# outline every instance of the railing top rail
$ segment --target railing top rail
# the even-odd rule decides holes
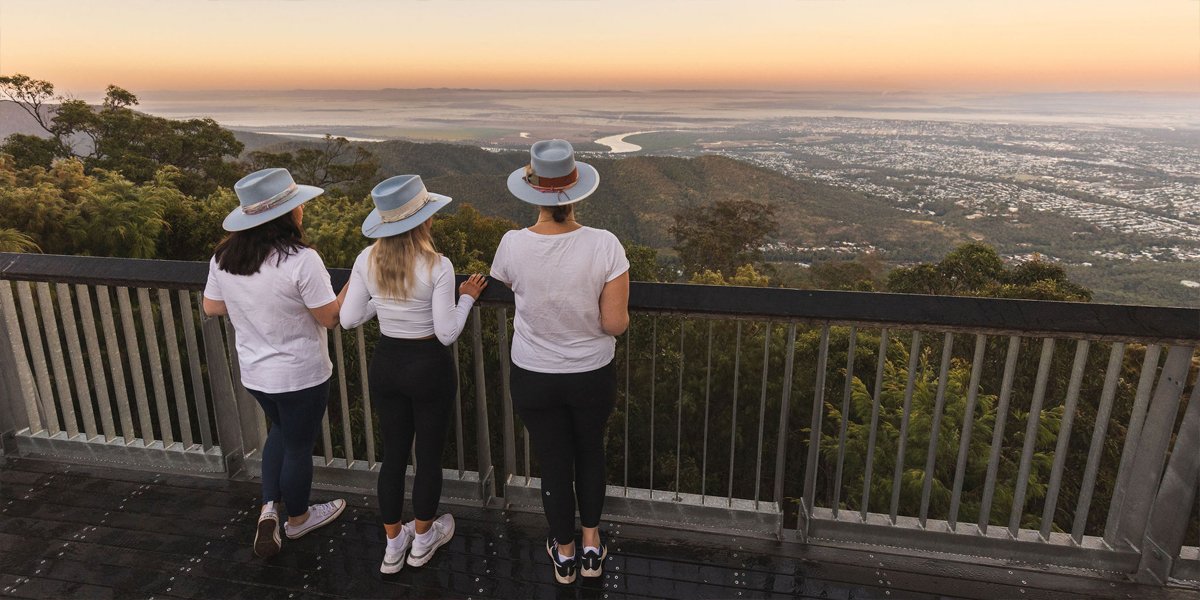
[[[1184,308],[882,293],[641,283],[631,285],[630,309],[637,312],[783,321],[808,321],[1033,336],[1054,336],[1193,345],[1200,343],[1200,309]],[[154,260],[0,253],[0,275],[2,279],[119,286],[203,290],[207,277],[208,263]],[[513,304],[512,292],[501,284],[489,286],[480,302],[484,305],[501,306]],[[348,269],[330,269],[335,289],[342,287],[349,277]]]

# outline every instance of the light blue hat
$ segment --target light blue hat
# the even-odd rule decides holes
[[[428,192],[419,175],[400,175],[385,180],[377,185],[370,193],[376,207],[365,220],[362,226],[362,233],[369,238],[379,238],[392,236],[411,230],[424,222],[453,200],[449,197]]]
[[[575,161],[573,146],[565,140],[557,139],[537,142],[532,145],[529,165],[510,174],[507,183],[509,191],[520,200],[540,206],[554,206],[571,204],[587,197],[596,190],[599,180],[598,172],[590,165]]]
[[[257,171],[242,178],[235,184],[234,188],[241,205],[230,213],[223,222],[223,229],[232,232],[246,230],[283,216],[298,206],[324,193],[322,188],[305,185],[297,185],[288,171],[283,168],[271,168]]]

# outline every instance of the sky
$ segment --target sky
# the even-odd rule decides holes
[[[453,88],[538,89],[726,89],[1013,92],[1133,91],[1200,92],[1200,0],[278,0],[0,0],[0,74],[22,73],[55,83],[59,90],[86,96],[113,83],[134,91],[163,90]]]

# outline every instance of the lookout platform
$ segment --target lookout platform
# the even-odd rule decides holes
[[[255,482],[8,457],[0,472],[3,511],[0,517],[0,596],[27,598],[447,598],[749,598],[856,599],[1047,598],[1200,598],[1200,591],[1134,585],[1114,577],[1112,581],[1009,570],[1002,565],[969,565],[930,558],[897,557],[858,550],[809,547],[605,522],[601,528],[611,547],[604,577],[563,587],[555,583],[543,551],[544,527],[540,514],[467,506],[446,507],[456,516],[456,536],[429,565],[385,576],[377,572],[384,545],[375,496],[329,490],[314,491],[315,501],[344,497],[350,504],[339,521],[299,540],[285,540],[282,553],[267,559],[256,558],[251,549],[260,492]]]

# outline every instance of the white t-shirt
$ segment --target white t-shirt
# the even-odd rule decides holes
[[[575,373],[595,370],[611,362],[615,354],[615,338],[606,334],[601,327],[599,299],[604,286],[630,268],[623,247],[613,234],[604,230],[582,227],[569,233],[543,236],[525,229],[507,232],[498,247],[491,270],[492,277],[511,285],[514,292],[516,309],[511,357],[516,365],[527,370],[545,373]]]
[[[418,339],[434,335],[446,346],[455,342],[462,330],[474,301],[470,295],[461,295],[456,308],[454,296],[456,288],[454,268],[450,260],[442,255],[430,269],[426,264],[417,264],[406,302],[390,297],[381,297],[371,267],[372,244],[362,251],[354,263],[348,289],[340,314],[342,327],[348,329],[357,327],[378,313],[381,333],[389,338]]]
[[[263,263],[258,272],[250,276],[234,275],[220,269],[214,256],[210,261],[210,269],[204,296],[212,300],[224,301],[235,330],[242,384],[247,388],[266,393],[281,393],[301,390],[322,383],[331,377],[333,370],[329,355],[326,329],[315,319],[309,310],[327,305],[336,300],[330,281],[330,276],[317,252],[305,247],[277,264],[276,254],[272,253]]]

